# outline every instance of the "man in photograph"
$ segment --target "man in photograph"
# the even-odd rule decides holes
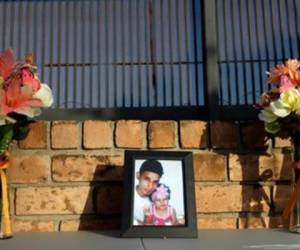
[[[138,183],[135,188],[134,205],[134,225],[144,225],[144,211],[145,207],[149,207],[151,203],[149,197],[156,188],[158,184],[163,173],[163,168],[160,162],[154,159],[150,159],[143,162],[141,166],[139,171],[135,174],[138,181]]]

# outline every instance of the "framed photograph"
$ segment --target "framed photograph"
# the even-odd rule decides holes
[[[193,238],[197,237],[194,182],[192,152],[158,151],[125,151],[124,187],[121,237],[176,237]]]

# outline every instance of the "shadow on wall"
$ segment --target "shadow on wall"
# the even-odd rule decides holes
[[[239,214],[239,228],[272,228],[287,227],[287,221],[283,221],[281,215],[288,198],[290,190],[291,170],[291,163],[292,163],[289,140],[285,136],[273,138],[269,138],[264,131],[263,124],[259,122],[250,128],[246,126],[241,128],[241,138],[242,148],[244,152],[239,154],[236,158],[236,164],[240,171],[240,177],[238,174],[238,168],[234,171],[230,171],[230,180],[239,181],[242,186],[242,210]],[[273,149],[270,155],[266,152],[270,143]],[[244,129],[253,136],[245,136]]]
[[[80,162],[78,168],[83,168],[84,173],[79,174],[81,181],[89,181],[90,189],[86,198],[86,201],[79,219],[67,220],[60,223],[60,231],[69,231],[86,230],[91,231],[115,229],[119,229],[121,220],[121,208],[123,188],[122,188],[123,162],[123,155],[119,154],[111,155],[95,156],[87,155],[81,156]],[[74,171],[74,167],[69,166],[69,171]]]
[[[83,214],[80,218],[79,224],[74,226],[81,230],[96,230],[119,229],[121,222],[122,199],[123,189],[122,184],[124,160],[124,156],[122,152],[120,155],[96,156],[84,156],[84,159],[78,167],[84,166],[88,169],[83,174],[86,180],[90,181],[92,189],[89,195]],[[198,149],[203,149],[207,147],[207,123],[201,122],[182,121],[179,126],[180,130],[178,133],[178,141],[180,142],[180,146],[183,150]],[[162,130],[172,131],[171,136],[176,130],[176,126],[171,127],[162,126]],[[87,214],[91,201],[94,209],[94,214]],[[158,146],[155,143],[155,148],[163,150]],[[174,148],[172,145],[172,151]],[[61,229],[65,229],[62,226]]]
[[[281,221],[281,213],[289,195],[291,172],[291,159],[290,148],[288,144],[284,145],[275,138],[271,141],[275,147],[273,156],[266,154],[269,141],[266,136],[262,123],[241,123],[239,129],[232,129],[232,125],[216,122],[210,128],[212,148],[219,154],[229,155],[228,175],[224,183],[237,187],[241,195],[241,200],[236,210],[231,212],[237,212],[239,217],[238,228],[268,228],[285,226],[286,222]],[[122,177],[124,161],[124,154],[118,155],[91,156],[87,155],[82,156],[77,166],[67,166],[68,171],[75,171],[81,169],[80,179],[74,181],[89,182],[91,187],[80,220],[73,220],[63,221],[60,226],[61,231],[94,230],[119,229],[121,220],[122,192]],[[183,141],[183,134],[180,130],[180,147],[185,150],[194,149],[207,149],[206,138],[206,133],[199,134],[197,141],[197,146],[192,145],[193,137],[187,137],[187,141]],[[199,172],[195,171],[195,181],[203,181],[203,170],[207,173],[206,179],[218,180],[211,168],[216,158],[210,157],[211,163],[201,165]],[[201,159],[207,154],[197,154]],[[187,131],[190,132],[191,128],[186,125]],[[229,144],[231,140],[238,142]],[[227,128],[231,133],[226,133]],[[219,172],[224,175],[224,171]]]

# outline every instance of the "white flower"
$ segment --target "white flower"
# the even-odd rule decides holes
[[[31,118],[38,116],[42,113],[41,112],[40,108],[36,108],[27,107],[23,108],[18,109],[18,113],[21,114],[25,115]]]
[[[272,111],[270,107],[268,107],[261,110],[261,111],[258,115],[259,119],[265,122],[270,123],[276,121],[278,118],[279,117],[275,115]]]
[[[0,114],[0,126],[3,125],[10,123],[15,123],[16,121],[16,120],[6,115]]]
[[[33,95],[33,97],[41,100],[45,108],[46,107],[50,107],[52,105],[53,101],[53,97],[52,92],[48,85],[44,84],[41,84],[41,86],[39,90]]]
[[[300,109],[300,94],[298,90],[294,88],[292,88],[287,91],[281,94],[279,99],[275,101],[270,103],[270,109],[276,116],[281,117],[283,118],[287,116],[292,112],[297,110]]]

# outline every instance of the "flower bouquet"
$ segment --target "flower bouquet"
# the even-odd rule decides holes
[[[261,109],[259,115],[259,119],[264,121],[265,129],[269,134],[277,134],[281,132],[291,137],[293,142],[294,156],[293,169],[294,167],[294,190],[283,213],[283,218],[287,219],[290,214],[290,229],[296,232],[300,232],[300,226],[299,222],[300,216],[300,200],[298,200],[298,195],[300,192],[300,61],[293,59],[289,59],[284,64],[278,65],[269,72],[267,82],[268,83],[274,86],[272,89],[262,94],[261,100],[257,107]],[[295,210],[296,214],[291,212]]]
[[[7,238],[12,236],[11,222],[10,222],[6,172],[9,165],[9,157],[8,150],[10,145],[13,140],[21,140],[25,138],[29,130],[28,126],[31,121],[28,119],[33,118],[41,113],[41,108],[52,106],[53,100],[52,91],[46,84],[42,84],[39,79],[37,73],[37,67],[33,62],[33,55],[28,55],[24,61],[15,62],[13,52],[11,49],[7,49],[0,57],[0,175],[1,187],[0,202],[2,205],[0,208],[2,210],[0,238]]]
[[[300,72],[299,70],[300,64],[299,60],[288,60],[284,65],[278,65],[268,73],[269,75],[267,82],[274,85],[276,87],[264,93],[261,98],[261,102],[258,106],[262,109],[259,115],[259,119],[265,122],[265,130],[273,135],[281,131],[288,132],[291,136],[300,130],[300,93],[298,88],[300,87]]]

